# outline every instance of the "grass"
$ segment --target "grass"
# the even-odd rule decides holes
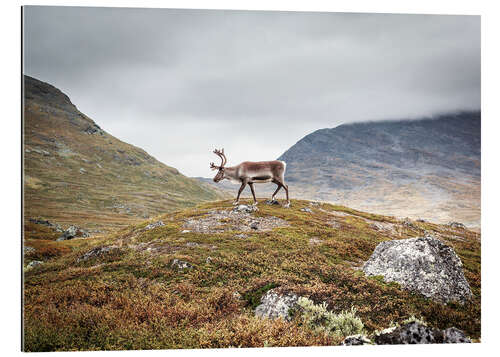
[[[247,238],[235,237],[239,232],[229,230],[218,233],[181,233],[185,219],[195,219],[213,209],[231,209],[230,201],[204,203],[194,207],[167,213],[107,234],[61,242],[31,238],[25,242],[44,253],[29,253],[24,261],[45,260],[44,264],[26,271],[24,297],[25,351],[36,351],[245,347],[335,345],[343,341],[339,335],[317,330],[297,319],[287,322],[280,319],[273,321],[254,317],[253,310],[265,292],[276,287],[307,298],[316,305],[323,305],[330,315],[338,315],[354,309],[366,332],[370,333],[418,316],[430,326],[440,328],[455,326],[477,341],[480,337],[481,285],[480,234],[465,230],[453,230],[445,226],[424,222],[413,222],[413,226],[406,226],[391,217],[369,214],[334,205],[309,206],[309,201],[293,200],[290,209],[260,204],[256,216],[272,215],[286,220],[290,225],[267,232],[246,232]],[[370,256],[377,244],[385,240],[421,236],[425,231],[431,232],[455,249],[463,263],[465,274],[474,294],[473,300],[463,305],[453,303],[443,305],[401,289],[399,285],[364,275],[359,268]],[[114,246],[120,248],[112,254],[82,262],[76,261],[93,247]],[[188,261],[194,267],[180,271],[171,266],[172,259]],[[382,231],[373,227],[372,221],[392,223],[396,229],[390,231]],[[161,219],[166,225],[145,231],[146,225]],[[337,228],[325,223],[333,218],[340,224]],[[301,212],[300,208],[308,206],[313,213]],[[309,243],[312,236],[320,240],[318,244]]]

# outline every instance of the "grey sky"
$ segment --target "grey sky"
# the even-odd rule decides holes
[[[315,130],[353,121],[418,117],[448,111],[480,108],[480,16],[319,13],[62,7],[26,7],[24,14],[25,73],[52,84],[68,94],[75,105],[107,131],[122,140],[143,148],[158,159],[190,176],[212,176],[208,163],[218,158],[210,152],[216,147],[224,147],[231,165],[242,161],[275,159],[302,137]]]

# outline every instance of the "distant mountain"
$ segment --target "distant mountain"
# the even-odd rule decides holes
[[[304,137],[278,158],[287,163],[286,179],[290,186],[290,192],[295,197],[333,202],[378,213],[427,219],[440,222],[458,220],[470,226],[480,226],[481,126],[481,112],[462,112],[417,120],[384,121],[347,124],[329,129],[318,130]]]
[[[215,200],[226,197],[222,192],[183,175],[179,171],[160,162],[141,149],[121,141],[106,132],[91,119],[79,111],[66,95],[53,86],[28,76],[24,76],[24,200],[25,219],[42,216],[63,224],[77,223],[86,228],[108,229],[122,226],[159,213],[193,205],[200,202]]]

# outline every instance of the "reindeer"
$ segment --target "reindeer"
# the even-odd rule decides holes
[[[288,186],[284,180],[284,176],[286,168],[286,163],[278,160],[270,161],[253,162],[245,161],[236,166],[229,167],[225,167],[227,160],[224,153],[224,149],[220,150],[215,149],[213,152],[221,158],[221,165],[217,166],[212,162],[209,167],[213,170],[219,170],[213,179],[216,183],[224,179],[227,179],[235,183],[241,183],[236,199],[233,204],[238,205],[241,192],[243,191],[247,184],[250,186],[254,201],[253,205],[257,205],[257,201],[254,189],[254,183],[262,183],[273,182],[278,186],[271,199],[274,201],[276,195],[282,187],[285,189],[287,202],[284,207],[289,207],[290,203],[289,198]]]

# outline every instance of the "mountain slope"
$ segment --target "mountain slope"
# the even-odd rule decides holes
[[[225,197],[221,192],[184,176],[175,169],[160,162],[139,148],[121,141],[100,128],[95,122],[79,111],[66,95],[56,88],[29,76],[24,76],[24,202],[25,218],[42,216],[63,224],[79,223],[85,228],[98,229],[108,229],[125,225],[158,213]]]
[[[38,248],[25,253],[25,265],[36,258],[45,262],[33,268],[25,268],[24,309],[24,351],[196,348],[331,345],[339,344],[344,336],[326,335],[297,320],[290,321],[262,319],[254,316],[255,306],[266,291],[275,288],[308,297],[317,303],[325,302],[330,310],[336,314],[354,307],[368,334],[387,327],[392,323],[399,323],[412,316],[423,319],[431,326],[442,329],[455,326],[476,340],[481,336],[481,248],[480,235],[466,229],[371,214],[336,205],[293,200],[289,209],[274,205],[260,205],[259,211],[251,213],[234,213],[230,200],[202,204],[196,207],[169,213],[132,225],[112,234],[52,243],[60,249],[50,257]],[[465,276],[473,292],[473,299],[465,304],[453,303],[443,305],[403,289],[397,284],[384,282],[378,277],[368,277],[359,270],[381,241],[423,236],[427,232],[454,249],[462,261]],[[27,240],[26,246],[35,247],[36,240]],[[257,229],[250,227],[258,221]]]
[[[334,202],[369,211],[400,216],[419,217],[443,223],[452,220],[459,220],[470,226],[480,226],[480,175],[481,135],[480,112],[464,112],[457,114],[450,114],[431,119],[396,121],[371,122],[341,125],[335,128],[318,130],[304,137],[282,155],[279,159],[287,162],[286,178],[296,197],[300,197]]]

